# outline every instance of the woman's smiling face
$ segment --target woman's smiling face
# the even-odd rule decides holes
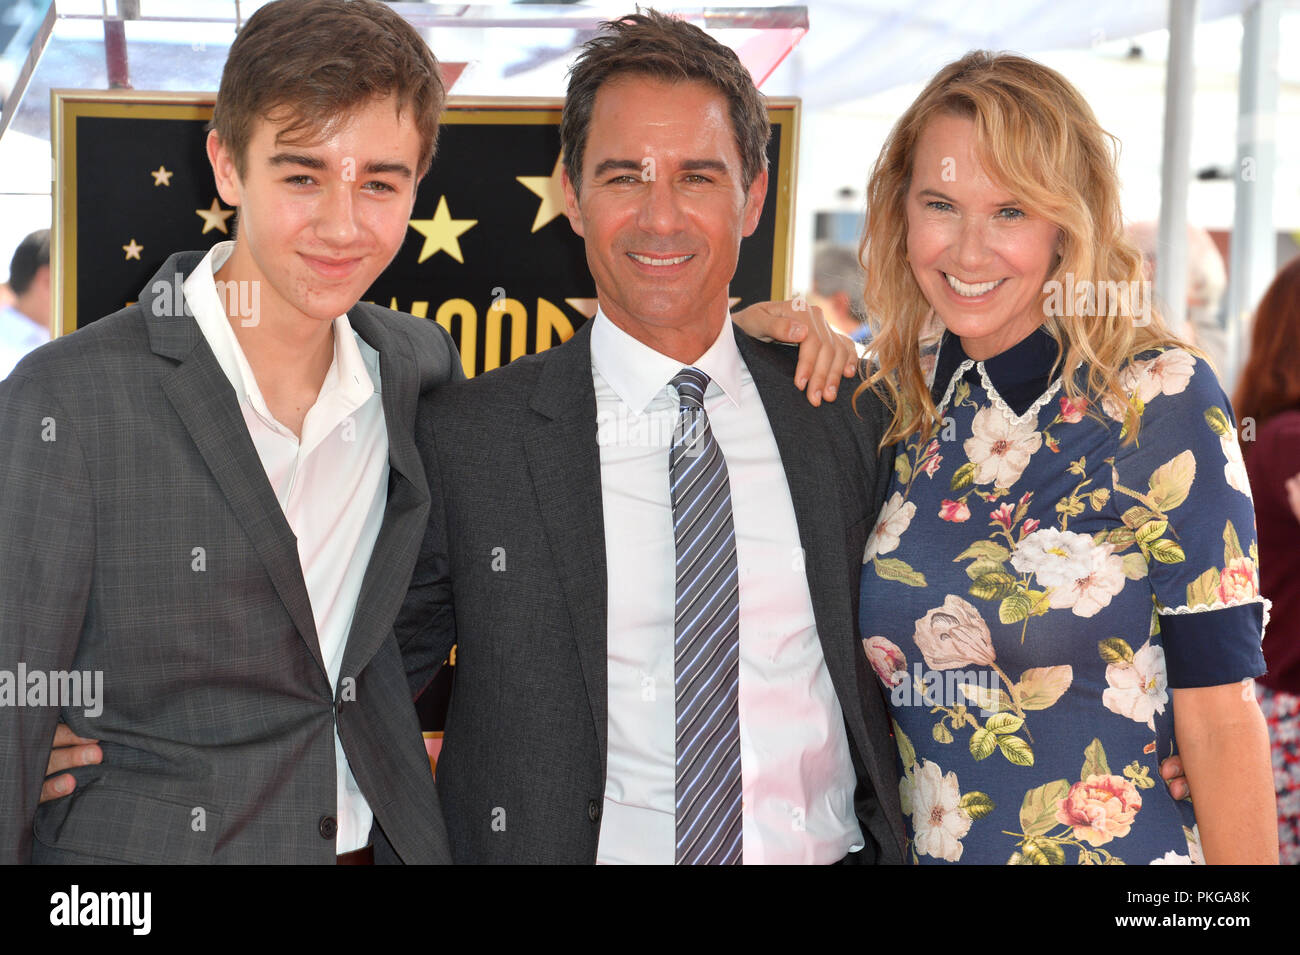
[[[1008,191],[990,178],[977,157],[975,122],[961,116],[941,115],[931,120],[919,136],[914,152],[911,182],[906,202],[908,259],[920,289],[947,329],[960,338],[966,355],[982,361],[1020,342],[1044,321],[1043,286],[1057,256],[1060,231],[1056,225],[1025,210]]]

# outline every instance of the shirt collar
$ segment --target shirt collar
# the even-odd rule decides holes
[[[1034,332],[1009,349],[981,362],[976,362],[967,356],[958,337],[947,331],[943,333],[936,362],[933,393],[936,401],[945,393],[955,373],[967,363],[982,369],[1005,402],[1018,414],[1022,414],[1047,388],[1061,372],[1056,365],[1059,346],[1041,324]]]
[[[184,285],[185,300],[210,347],[241,402],[247,400],[258,413],[270,421],[274,419],[266,404],[255,376],[232,328],[215,284],[215,272],[220,270],[234,250],[234,241],[224,241],[214,245],[186,279]],[[354,409],[378,392],[378,352],[355,335],[345,313],[333,321],[333,358],[321,390],[321,396],[335,395],[341,407]]]
[[[592,365],[634,414],[643,414],[650,402],[668,386],[674,376],[686,365],[657,351],[616,326],[599,307],[593,323],[591,342]],[[715,386],[738,408],[740,401],[743,363],[735,339],[729,313],[715,341],[693,365],[711,378],[710,390]]]

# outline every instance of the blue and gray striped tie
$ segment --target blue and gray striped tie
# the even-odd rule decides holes
[[[670,451],[669,471],[676,552],[675,665],[676,761],[676,863],[681,864],[740,864],[742,860],[742,787],[738,697],[739,655],[739,613],[736,544],[726,463],[712,433],[702,400],[710,378],[696,368],[685,368],[671,380],[680,398],[679,420]]]

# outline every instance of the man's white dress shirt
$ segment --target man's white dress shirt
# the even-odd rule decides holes
[[[711,378],[703,403],[728,469],[737,546],[740,623],[739,700],[743,798],[743,855],[745,863],[832,863],[864,844],[852,802],[856,783],[842,711],[827,669],[814,619],[795,514],[779,452],[759,394],[737,348],[729,317],[715,342],[694,365]],[[598,310],[591,335],[608,577],[608,739],[606,784],[597,862],[673,863],[675,849],[674,534],[667,455],[680,406],[670,381],[683,365],[631,337]]]
[[[0,307],[0,380],[5,379],[22,358],[29,352],[50,340],[49,330],[11,306]]]
[[[384,517],[389,473],[387,430],[381,402],[379,353],[352,330],[345,314],[333,321],[334,356],[317,399],[303,421],[301,439],[273,417],[231,325],[213,278],[233,251],[233,241],[214,246],[184,283],[184,297],[214,355],[234,389],[254,446],[298,545],[299,558],[331,687],[337,696],[340,669],[361,586]],[[352,851],[367,845],[373,816],[347,762],[336,727],[337,853]]]

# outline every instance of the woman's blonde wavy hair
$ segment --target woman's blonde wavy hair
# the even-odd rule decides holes
[[[893,127],[870,174],[867,187],[867,224],[858,254],[866,270],[864,305],[873,330],[874,371],[853,397],[872,387],[893,410],[893,421],[882,442],[882,447],[937,422],[937,412],[921,370],[919,340],[932,312],[908,264],[906,206],[916,145],[928,122],[940,115],[963,116],[975,122],[977,155],[988,174],[1032,214],[1057,224],[1061,234],[1059,258],[1046,279],[1091,289],[1146,288],[1127,284],[1144,280],[1141,254],[1124,236],[1116,164],[1118,142],[1100,126],[1087,102],[1060,73],[1018,55],[974,51],[940,70]],[[1130,404],[1118,378],[1125,363],[1139,352],[1154,347],[1187,347],[1170,335],[1147,294],[1150,323],[1137,326],[1134,302],[1126,295],[1096,294],[1086,316],[1059,314],[1046,290],[1042,297],[1046,329],[1059,345],[1066,393],[1074,400],[1084,395],[1074,373],[1084,364],[1087,368],[1086,387],[1096,396],[1110,396],[1121,408]],[[1125,426],[1130,441],[1138,430],[1138,413],[1130,406]]]

